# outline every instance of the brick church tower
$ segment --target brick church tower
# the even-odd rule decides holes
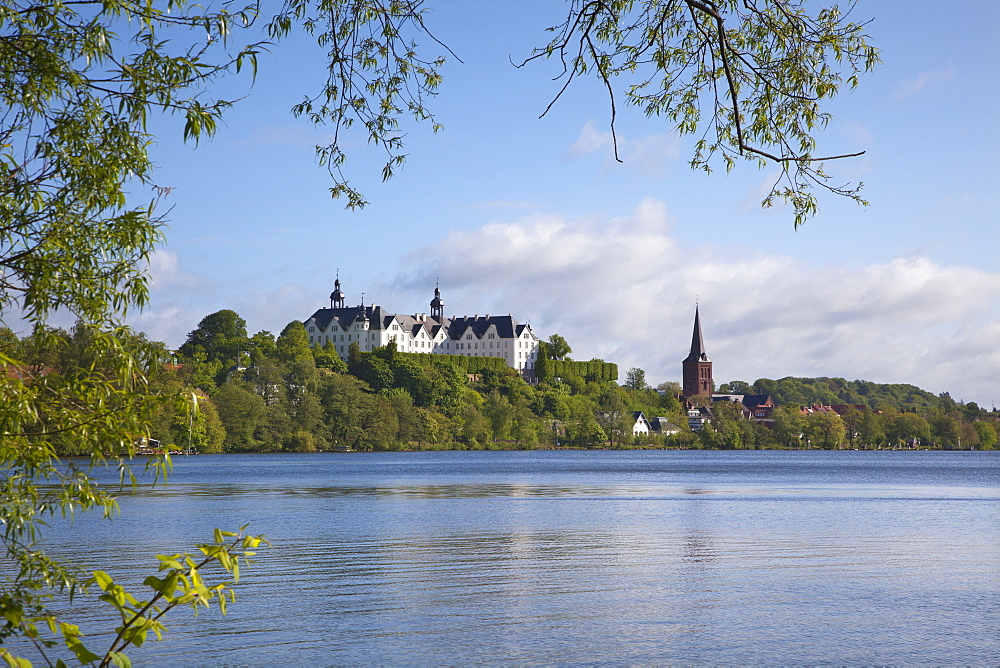
[[[714,388],[712,376],[712,363],[705,353],[698,308],[696,305],[696,310],[691,348],[688,357],[682,362],[683,374],[682,395],[686,398],[698,396],[705,397],[711,397]]]

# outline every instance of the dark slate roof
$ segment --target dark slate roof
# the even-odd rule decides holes
[[[331,323],[335,318],[342,329],[346,329],[360,319],[362,308],[358,306],[338,308],[320,308],[309,318],[316,321],[317,326],[324,330],[328,328]],[[371,323],[369,327],[376,330],[384,328],[388,314],[381,306],[363,306],[364,319]]]
[[[770,394],[765,394],[749,395],[745,394],[712,394],[712,402],[721,401],[729,401],[738,402],[748,409],[753,409],[762,406],[768,405],[768,401],[773,407],[773,401]]]
[[[654,431],[662,433],[669,430],[679,431],[679,428],[665,417],[653,417],[646,419]]]
[[[500,338],[514,338],[520,336],[528,326],[518,323],[511,315],[497,316],[481,316],[450,318],[428,316],[419,319],[411,315],[389,313],[380,306],[364,306],[364,312],[371,330],[388,329],[395,320],[401,327],[415,337],[423,328],[432,339],[444,327],[449,338],[458,341],[470,328],[477,338],[482,338],[492,325]],[[359,319],[360,306],[339,308],[320,308],[310,317],[321,330],[326,330],[335,318],[342,329],[347,329]]]
[[[748,408],[753,408],[768,405],[769,401],[773,407],[773,401],[770,394],[758,394],[756,395],[744,395],[742,401],[743,404]]]
[[[513,338],[520,335],[525,326],[521,325],[509,315],[503,316],[480,316],[445,319],[449,337],[454,340],[461,338],[470,328],[478,339],[483,336],[491,326],[495,327],[497,334],[502,338]]]

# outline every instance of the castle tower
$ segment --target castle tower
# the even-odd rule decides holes
[[[691,348],[688,357],[682,362],[683,374],[682,393],[685,398],[696,396],[711,397],[714,388],[712,376],[712,363],[705,353],[700,322],[699,310],[696,305],[696,309]]]
[[[338,277],[335,281],[335,290],[330,294],[331,308],[343,308],[344,306],[345,295],[341,290],[341,285]]]
[[[432,317],[441,318],[443,317],[443,310],[444,304],[442,299],[441,299],[439,287],[435,286],[434,297],[430,302],[431,314]]]

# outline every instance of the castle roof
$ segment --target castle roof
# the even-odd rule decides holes
[[[357,321],[365,319],[369,322],[369,330],[385,330],[395,323],[413,336],[417,336],[422,328],[431,339],[437,337],[443,328],[450,339],[457,340],[470,331],[478,338],[482,338],[492,327],[500,338],[516,338],[521,336],[526,329],[530,329],[529,325],[518,323],[511,315],[497,316],[466,316],[454,318],[447,318],[439,316],[411,315],[391,313],[379,306],[360,306],[337,308],[320,308],[310,318],[322,331],[327,329],[335,319],[341,329],[347,329]]]

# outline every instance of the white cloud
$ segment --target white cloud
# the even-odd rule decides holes
[[[892,94],[892,99],[898,102],[919,92],[928,87],[932,87],[938,84],[950,82],[953,78],[954,74],[953,68],[949,68],[923,72],[913,78],[904,80],[899,82],[893,87]]]
[[[676,133],[661,133],[645,135],[634,139],[618,131],[617,136],[618,153],[622,167],[635,170],[643,174],[657,174],[663,171],[667,163],[676,160],[680,153],[680,140]],[[565,157],[569,159],[577,159],[599,151],[604,156],[606,169],[616,165],[614,150],[614,138],[610,130],[598,131],[591,119],[581,129],[578,139],[566,150]]]
[[[580,134],[576,141],[567,151],[567,157],[575,158],[584,156],[599,150],[610,150],[613,145],[612,136],[610,132],[599,132],[591,119],[581,129]]]
[[[159,249],[150,255],[148,263],[148,271],[153,287],[159,289],[175,288],[188,289],[195,289],[201,286],[202,281],[192,274],[186,272],[181,269],[179,257],[175,252],[165,249]]]
[[[669,215],[664,203],[647,198],[627,217],[616,219],[584,218],[573,220],[557,215],[538,215],[451,234],[436,245],[410,254],[402,264],[413,269],[394,285],[396,298],[412,301],[428,298],[435,277],[440,276],[447,314],[511,313],[521,321],[530,321],[542,339],[555,332],[567,337],[580,360],[596,356],[618,363],[623,372],[632,365],[644,368],[650,381],[677,380],[689,344],[695,299],[700,299],[706,344],[715,364],[717,382],[768,377],[829,375],[885,382],[905,382],[988,405],[1000,366],[1000,274],[939,264],[919,255],[868,266],[809,266],[785,257],[737,248],[683,247],[672,237]]]

